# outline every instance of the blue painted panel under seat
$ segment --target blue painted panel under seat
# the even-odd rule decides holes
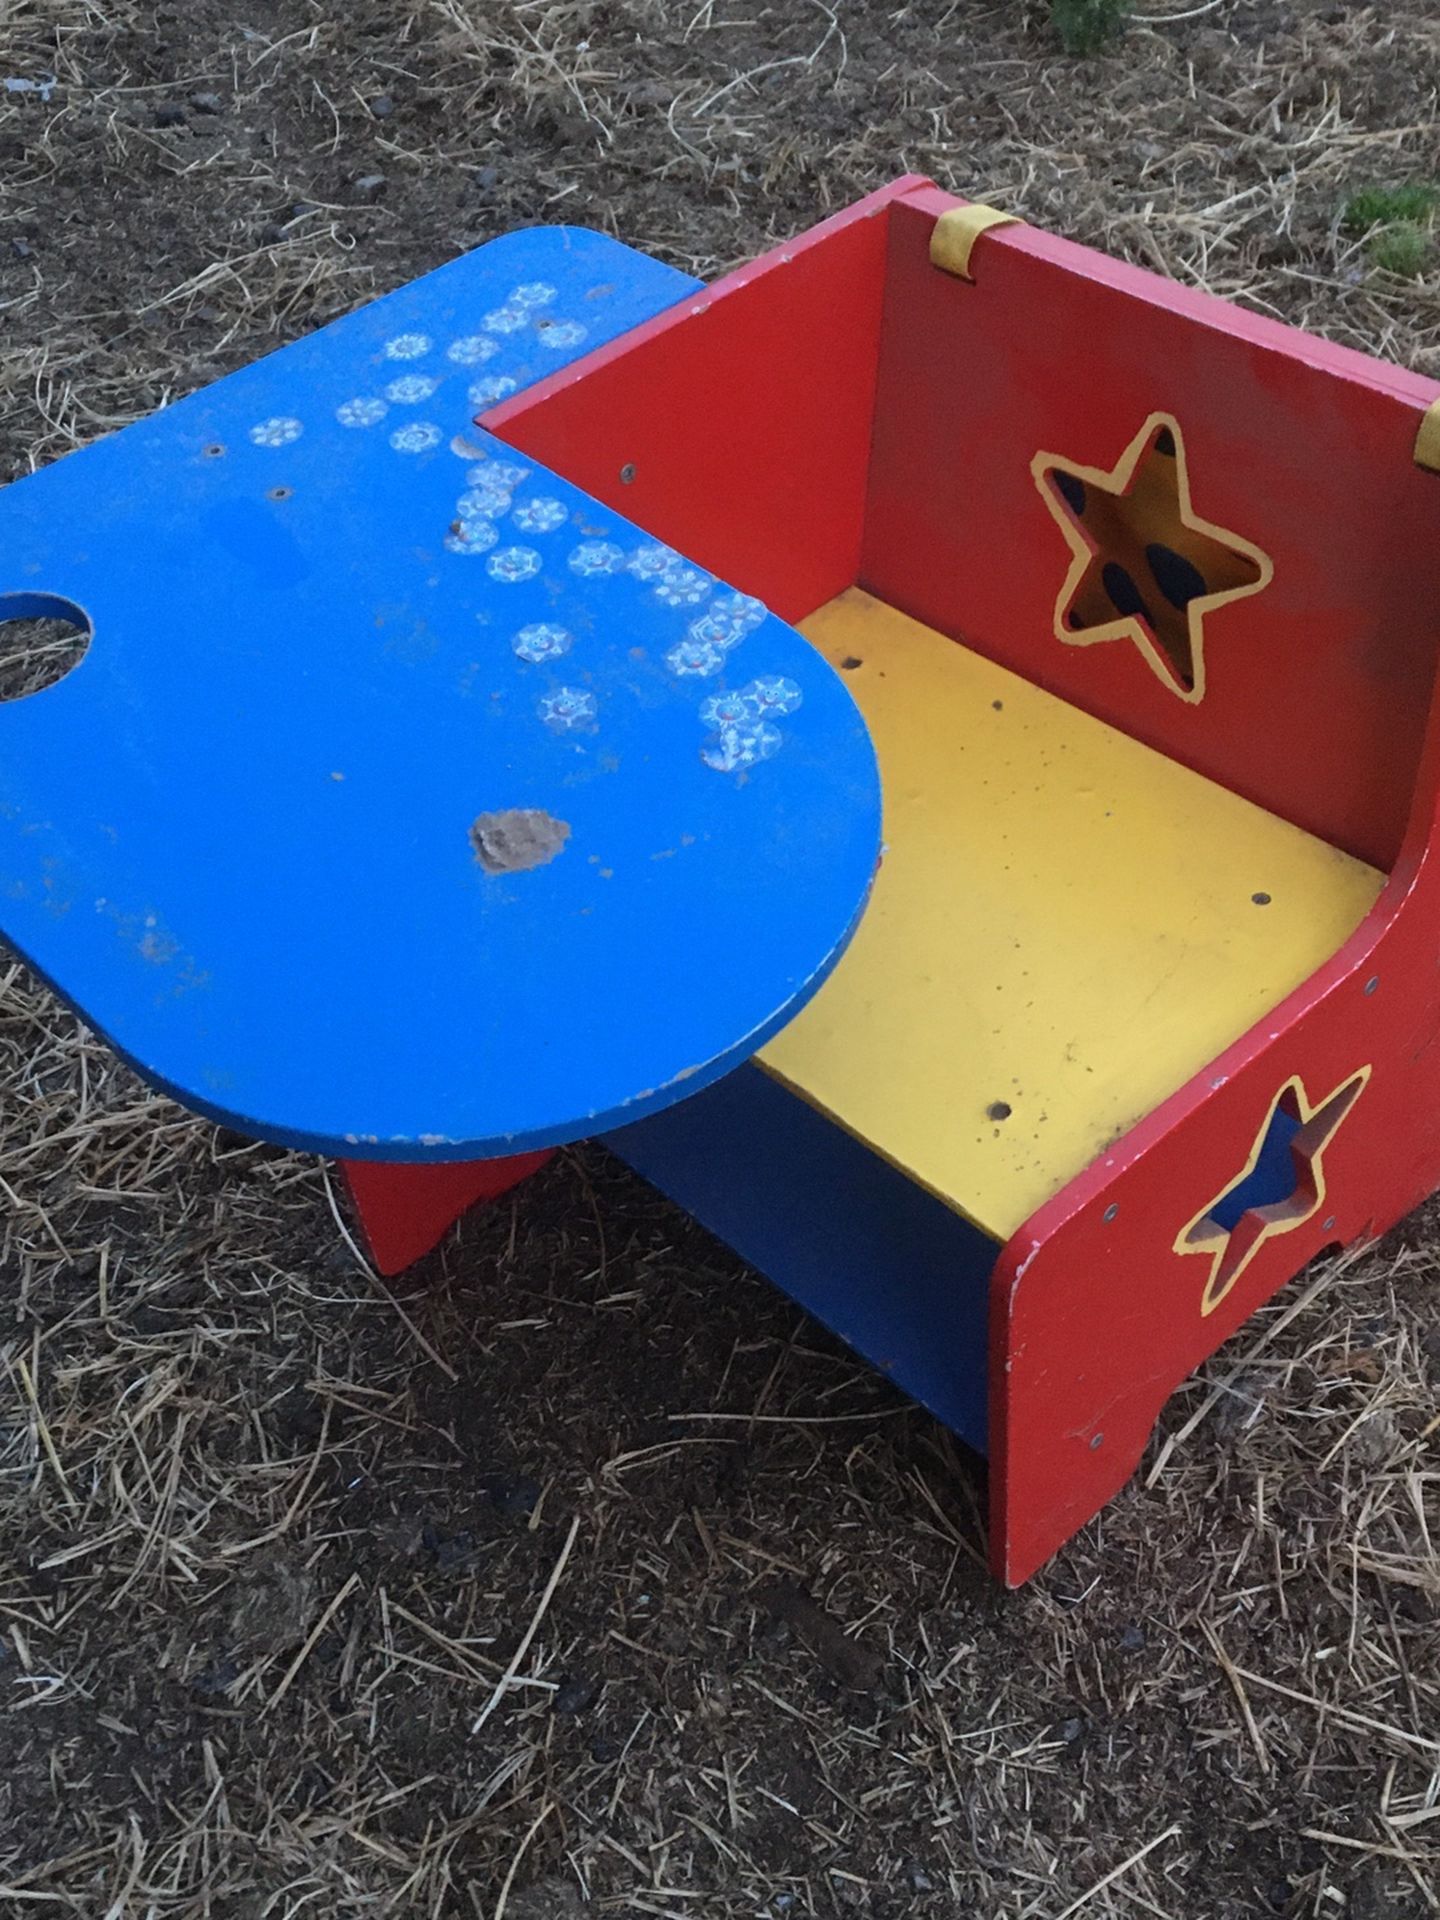
[[[865,725],[840,679],[796,632],[471,423],[475,410],[685,296],[695,283],[602,236],[553,227],[512,235],[0,493],[0,594],[50,592],[76,602],[94,627],[87,657],[54,688],[0,705],[0,932],[150,1079],[190,1105],[250,1133],[321,1153],[416,1161],[490,1157],[586,1136],[691,1093],[759,1047],[821,983],[855,927],[879,854],[879,780]],[[570,830],[557,856],[524,872],[484,871],[469,837],[479,815],[542,808]]]
[[[1000,1247],[753,1064],[747,1064],[694,1098],[605,1137],[604,1144],[766,1275],[979,1452],[986,1446],[988,1284]]]
[[[1249,1174],[1226,1193],[1210,1211],[1210,1217],[1229,1233],[1248,1211],[1286,1201],[1296,1192],[1298,1177],[1291,1145],[1301,1128],[1300,1120],[1281,1103],[1273,1114],[1254,1167]]]

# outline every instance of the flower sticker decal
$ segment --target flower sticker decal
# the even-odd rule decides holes
[[[432,397],[440,382],[432,377],[420,375],[407,375],[392,381],[386,388],[386,397],[390,402],[398,404],[416,404]]]
[[[407,361],[422,357],[430,351],[432,343],[429,337],[422,333],[408,332],[394,337],[387,342],[383,350],[385,357],[394,360]]]
[[[515,288],[510,295],[507,305],[528,308],[540,307],[551,303],[556,297],[556,288],[549,283],[537,281],[523,284]]]
[[[560,657],[569,652],[573,644],[573,636],[565,627],[551,623],[537,623],[522,627],[512,640],[512,649],[520,658],[536,664]]]
[[[647,543],[634,551],[626,562],[627,570],[642,581],[654,581],[682,565],[680,558],[673,550],[659,543]]]
[[[573,321],[565,321],[541,328],[539,336],[542,345],[557,351],[571,348],[580,344],[586,337],[588,329],[580,323]]]
[[[699,714],[703,724],[718,730],[744,726],[755,718],[746,695],[738,691],[708,696],[700,705]]]
[[[729,592],[716,598],[709,611],[716,616],[734,622],[742,632],[752,631],[765,621],[768,610],[763,602],[756,597],[736,592]]]
[[[493,553],[487,564],[488,573],[498,581],[508,584],[515,584],[534,576],[541,569],[541,557],[534,549],[518,546],[510,546]]]
[[[709,578],[697,569],[682,566],[668,571],[659,578],[654,589],[656,596],[664,603],[672,606],[695,605],[703,601],[710,592],[712,583]]]
[[[707,677],[719,671],[724,665],[725,655],[721,648],[709,643],[686,638],[668,650],[664,657],[666,664],[673,673],[682,676]]]
[[[457,514],[462,518],[497,517],[509,510],[512,498],[508,488],[478,487],[469,490],[460,496],[456,506]]]
[[[523,503],[515,509],[513,516],[514,524],[522,531],[533,534],[551,532],[562,526],[567,518],[567,510],[560,500],[550,497],[539,497]]]
[[[518,331],[529,324],[529,314],[525,307],[507,304],[488,313],[483,318],[481,324],[488,333],[505,335]]]
[[[290,444],[299,439],[303,431],[303,424],[297,418],[276,416],[262,421],[251,427],[249,436],[253,443],[260,447],[277,448]]]
[[[784,676],[772,675],[754,679],[742,692],[742,697],[748,702],[752,712],[758,716],[786,715],[795,712],[803,702],[802,690],[796,682]]]
[[[575,548],[569,556],[569,566],[575,573],[585,576],[616,573],[624,566],[625,557],[621,549],[612,543],[601,541],[585,541]]]
[[[691,623],[687,630],[689,637],[716,645],[729,652],[739,645],[746,635],[747,628],[732,615],[722,613],[712,608]]]
[[[336,411],[336,418],[342,426],[349,428],[367,428],[379,423],[389,411],[386,401],[372,397],[357,397],[342,404]]]
[[[487,478],[497,484],[510,488],[518,486],[529,474],[529,469],[518,464],[494,460],[478,462],[467,474],[467,484],[474,486],[484,485]]]
[[[447,551],[468,556],[477,556],[485,553],[496,545],[499,537],[498,530],[491,521],[481,518],[459,520],[443,542]]]
[[[482,335],[473,335],[455,339],[446,350],[446,356],[452,363],[462,366],[471,366],[481,364],[491,358],[499,349],[499,343],[496,339]]]
[[[717,771],[728,773],[745,770],[774,755],[782,744],[780,732],[771,723],[761,721],[722,728],[701,750],[701,756],[706,765]]]
[[[440,428],[432,423],[417,422],[398,429],[390,435],[390,445],[397,452],[411,455],[420,454],[433,448],[440,443],[442,436]]]
[[[516,381],[508,376],[491,376],[476,382],[469,387],[468,394],[469,401],[476,407],[485,407],[493,404],[516,390]]]
[[[468,491],[460,498],[459,509],[462,515],[477,513],[498,517],[509,511],[512,505],[513,490],[527,475],[528,470],[510,463],[498,462],[483,462],[469,468],[466,476]]]
[[[597,713],[597,704],[594,696],[586,690],[566,686],[558,689],[542,698],[538,709],[541,719],[555,732],[571,732],[587,730],[595,724]]]
[[[742,689],[710,695],[699,706],[700,722],[714,730],[700,751],[706,765],[720,772],[740,772],[778,753],[784,738],[769,716],[794,713],[803,703],[803,691],[796,682],[782,675],[759,676]],[[693,647],[713,645],[693,638],[684,644]],[[723,649],[715,649],[723,660]]]

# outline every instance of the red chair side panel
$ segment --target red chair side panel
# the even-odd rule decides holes
[[[992,1552],[996,1573],[1012,1585],[1025,1580],[1122,1487],[1139,1462],[1160,1411],[1171,1392],[1306,1262],[1327,1246],[1359,1241],[1386,1230],[1440,1184],[1440,1010],[1436,966],[1440,940],[1440,871],[1428,849],[1396,875],[1371,916],[1333,963],[1028,1221],[1002,1253],[992,1284],[990,1331]],[[1292,1195],[1244,1206],[1247,1182],[1277,1112],[1286,1110]]]

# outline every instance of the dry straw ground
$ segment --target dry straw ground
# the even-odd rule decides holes
[[[319,1165],[220,1135],[140,1087],[18,966],[0,971],[0,1914],[170,1920],[312,1916],[818,1915],[1382,1919],[1440,1908],[1440,1565],[1435,1546],[1438,1214],[1296,1283],[1175,1404],[1144,1477],[1025,1592],[1006,1597],[979,1572],[976,1480],[932,1425],[602,1154],[578,1154],[446,1246],[424,1291],[397,1304],[371,1282],[343,1236]],[[1255,0],[1151,0],[1122,45],[1086,64],[1058,55],[1039,6],[779,0],[0,0],[0,77],[56,76],[53,93],[0,95],[1,456],[11,474],[55,457],[519,220],[592,222],[708,274],[908,167],[1330,335],[1440,374],[1440,277],[1386,278],[1337,215],[1355,185],[1435,176],[1440,31],[1429,0],[1361,7]]]

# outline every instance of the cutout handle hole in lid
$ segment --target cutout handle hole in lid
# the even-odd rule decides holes
[[[75,669],[88,649],[93,631],[87,615],[77,603],[56,595],[28,592],[0,594],[0,702],[17,700],[51,688]]]

